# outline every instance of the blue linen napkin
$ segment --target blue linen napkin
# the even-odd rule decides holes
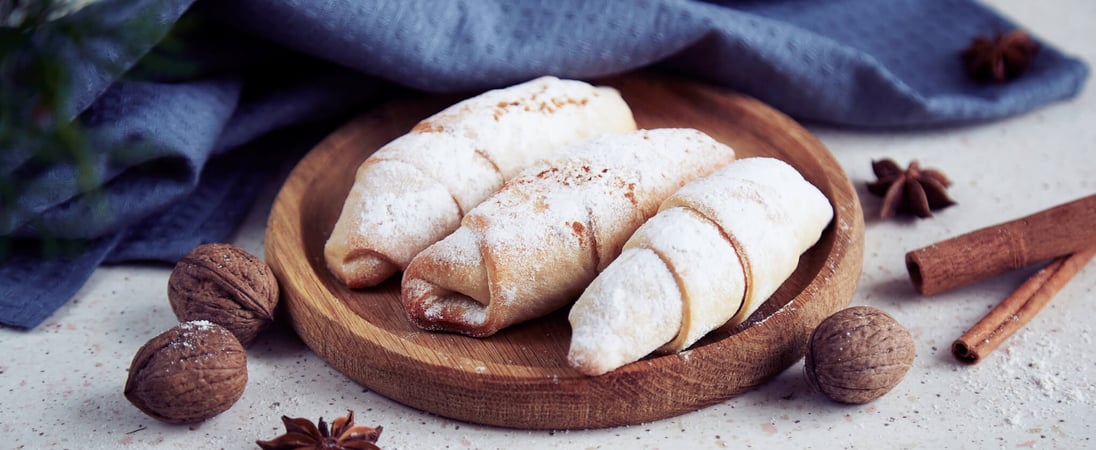
[[[173,35],[185,50],[168,56],[189,66],[188,74],[159,74],[149,61],[165,57],[152,47],[159,37],[123,46],[102,41],[92,48],[97,54],[65,53],[72,80],[69,117],[86,125],[94,145],[91,159],[99,189],[88,192],[76,183],[76,168],[60,164],[45,168],[19,149],[0,149],[0,176],[15,179],[22,190],[0,215],[0,324],[32,329],[73,296],[99,264],[138,261],[174,262],[197,244],[227,240],[252,203],[259,188],[345,118],[402,89],[463,94],[517,83],[543,74],[589,79],[653,66],[749,94],[802,121],[868,129],[903,129],[962,125],[1004,118],[1077,95],[1088,75],[1088,67],[1045,42],[1028,74],[1008,84],[983,84],[968,79],[958,55],[973,37],[1018,28],[1018,24],[971,0],[783,0],[749,1],[625,0],[616,1],[244,0],[229,2],[182,0],[133,0],[118,8],[118,0],[104,0],[74,14],[99,14],[110,26],[124,26],[139,17],[154,17],[157,24],[177,25]],[[107,57],[129,71],[105,70],[94,56]]]

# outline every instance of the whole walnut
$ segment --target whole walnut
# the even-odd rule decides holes
[[[837,312],[821,322],[811,335],[808,344],[804,369],[806,377],[811,386],[833,400],[844,403],[855,404],[867,403],[884,395],[900,382],[910,368],[915,357],[915,345],[910,333],[890,315],[877,308],[866,306],[856,306]]]
[[[208,321],[193,321],[180,324],[153,338],[140,348],[132,361],[124,390],[125,397],[140,410],[150,416],[167,423],[192,423],[205,420],[229,409],[243,394],[248,378],[245,350],[233,334],[224,328]]]
[[[207,320],[227,328],[246,346],[251,343],[258,334],[272,323],[279,293],[277,281],[269,265],[236,245],[215,243],[199,245],[178,262],[172,272],[168,284],[168,295],[171,306],[179,321]]]

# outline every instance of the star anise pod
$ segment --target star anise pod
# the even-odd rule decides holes
[[[1020,76],[1029,68],[1039,49],[1039,45],[1031,39],[1026,32],[1019,30],[1013,30],[1003,34],[997,31],[992,37],[975,37],[970,44],[961,54],[969,76],[978,81],[1003,82],[1012,80]]]
[[[348,415],[344,417],[339,417],[332,422],[330,429],[321,416],[318,422],[318,426],[303,418],[290,418],[282,415],[282,420],[286,428],[286,433],[270,441],[255,441],[264,450],[380,450],[376,443],[382,430],[382,426],[372,427],[361,425],[355,426],[353,412],[348,410]]]
[[[883,219],[892,217],[898,212],[908,212],[922,218],[931,217],[932,211],[950,206],[956,203],[948,194],[946,190],[952,182],[939,170],[930,168],[921,169],[919,162],[914,159],[904,171],[893,159],[872,160],[872,168],[878,180],[866,184],[871,193],[884,197],[879,217]]]

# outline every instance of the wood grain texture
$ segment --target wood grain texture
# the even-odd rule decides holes
[[[292,172],[275,201],[268,224],[265,255],[281,284],[284,304],[295,329],[306,344],[330,365],[373,391],[414,408],[459,420],[506,427],[536,429],[576,429],[635,424],[679,415],[731,398],[768,380],[802,358],[810,331],[824,318],[848,305],[858,280],[863,258],[864,217],[853,186],[833,157],[816,138],[788,117],[753,99],[708,86],[661,75],[637,73],[595,82],[617,87],[629,103],[641,128],[694,127],[733,147],[740,157],[773,156],[790,163],[831,200],[836,215],[818,243],[804,254],[793,276],[742,325],[713,332],[684,353],[645,359],[598,377],[586,377],[566,364],[570,331],[565,311],[509,328],[487,339],[421,331],[409,322],[400,305],[398,277],[370,290],[348,290],[326,270],[322,251],[361,161],[382,145],[409,130],[416,122],[460,99],[435,97],[402,100],[364,114],[336,131],[307,155]]]

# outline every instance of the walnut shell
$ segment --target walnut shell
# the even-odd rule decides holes
[[[229,244],[204,244],[195,248],[178,262],[171,274],[168,284],[168,295],[171,306],[179,321],[207,320],[227,328],[246,346],[252,342],[258,334],[272,323],[279,295],[277,281],[268,265],[242,248]]]
[[[155,337],[140,348],[132,361],[124,391],[125,397],[140,410],[150,416],[167,423],[192,423],[205,420],[229,409],[243,394],[247,381],[247,362],[244,348],[232,333],[219,325],[206,321],[193,321],[180,324]]]
[[[910,368],[915,357],[915,345],[910,333],[890,315],[877,308],[866,306],[855,306],[838,312],[821,322],[811,335],[808,344],[804,369],[807,380],[815,390],[838,402],[854,404],[867,403],[884,395],[900,382]]]

